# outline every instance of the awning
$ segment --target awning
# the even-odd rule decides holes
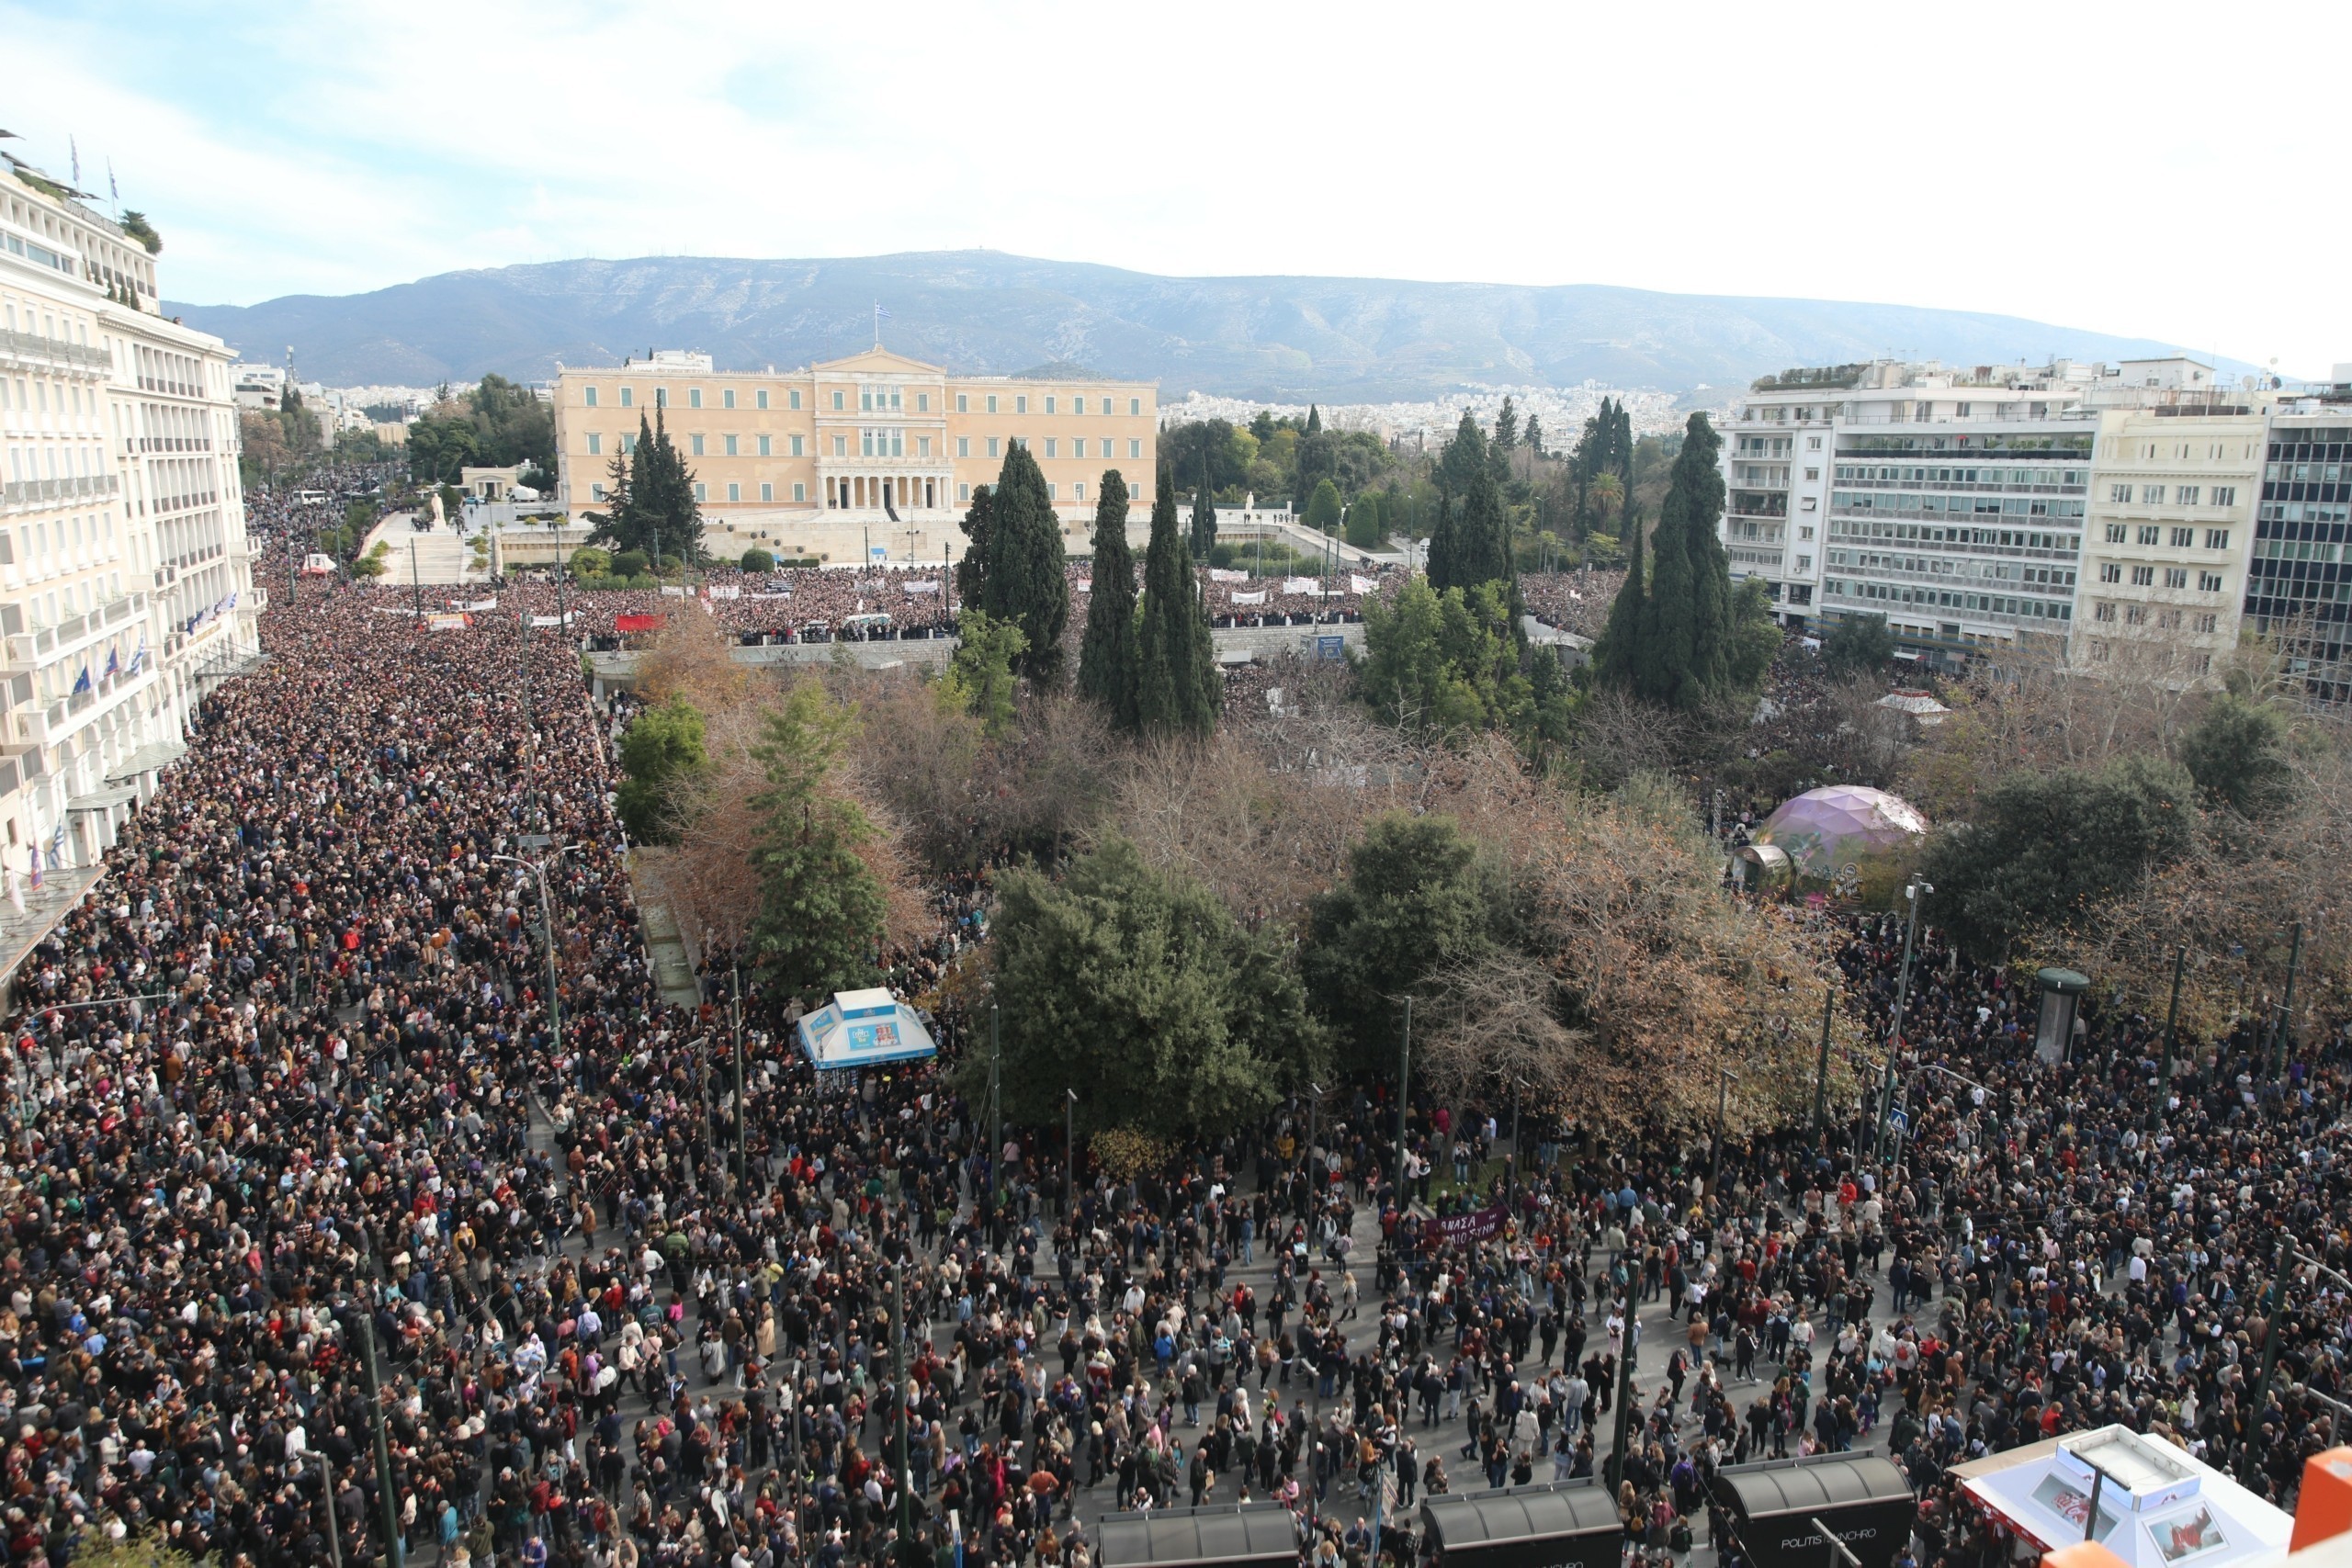
[[[111,785],[70,798],[66,807],[69,812],[93,812],[107,810],[119,806],[135,801],[138,797],[137,788],[130,785]]]
[[[44,873],[41,888],[30,888],[28,877],[19,872],[16,879],[18,895],[24,899],[24,908],[18,912],[11,899],[0,898],[0,997],[12,985],[17,971],[30,953],[82,899],[103,875],[103,866],[51,868]]]
[[[2291,1539],[2294,1518],[2171,1443],[2114,1425],[2022,1447],[1952,1467],[1950,1473],[1976,1503],[2020,1535],[2050,1550],[2083,1540],[2096,1506],[2095,1539],[2131,1568],[2175,1568],[2193,1561],[2198,1568],[2217,1568],[2255,1558],[2274,1562]]]
[[[164,742],[141,747],[109,769],[105,776],[109,784],[121,783],[169,765],[187,754],[187,747],[181,742]]]
[[[1426,1500],[1420,1511],[1430,1547],[1443,1568],[1616,1568],[1623,1551],[1623,1525],[1604,1486],[1589,1479],[1467,1494],[1442,1495]]]
[[[1755,1568],[1838,1568],[1820,1531],[1825,1527],[1845,1543],[1866,1568],[1886,1568],[1907,1543],[1917,1511],[1917,1499],[1902,1470],[1883,1456],[1856,1458],[1827,1457],[1727,1468],[1718,1472],[1712,1486],[1715,1496],[1730,1514],[1732,1529]]]
[[[1300,1550],[1291,1513],[1280,1504],[1271,1502],[1217,1507],[1175,1508],[1103,1516],[1096,1529],[1102,1568],[1177,1568],[1181,1565],[1261,1565],[1264,1568],[1296,1568]]]

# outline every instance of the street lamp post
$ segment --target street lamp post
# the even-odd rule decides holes
[[[2278,1022],[2274,1036],[2276,1043],[2271,1076],[2278,1077],[2284,1074],[2291,1047],[2290,1035],[2292,1024],[2291,1008],[2299,967],[2303,929],[2301,921],[2293,925],[2292,942],[2285,988],[2280,1007]]]
[[[1324,1092],[1319,1085],[1310,1082],[1307,1087],[1310,1092],[1308,1130],[1305,1154],[1305,1162],[1308,1181],[1302,1207],[1302,1218],[1309,1217],[1320,1197],[1321,1179],[1316,1155],[1319,1103]]]
[[[1077,1099],[1074,1089],[1066,1088],[1065,1169],[1063,1216],[1066,1224],[1069,1222],[1072,1210],[1073,1177],[1075,1159],[1074,1129],[1074,1111]]]
[[[1728,1068],[1719,1068],[1719,1100],[1710,1189],[1720,1207],[1720,1184],[1723,1146],[1725,1140],[1728,1088],[1738,1079],[1738,1076]]]
[[[1830,1050],[1832,1020],[1836,998],[1836,988],[1834,985],[1826,988],[1816,1077],[1816,1091],[1813,1121],[1813,1134],[1817,1145],[1823,1134],[1826,1118],[1826,1075]]]
[[[741,1003],[742,997],[739,955],[731,964],[733,987],[732,1015],[734,1058],[735,1134],[735,1172],[740,1194],[747,1179],[747,1133],[748,1114],[745,1100],[745,1068]]]
[[[2175,968],[2161,1060],[2157,1095],[2151,1108],[2148,1127],[2153,1133],[2160,1123],[2167,1104],[2176,1050],[2177,1017],[2184,976],[2186,948],[2177,946]]]
[[[1907,991],[1920,906],[1925,897],[1934,892],[1933,886],[1916,877],[1905,889],[1909,907],[1895,1006],[1890,1025],[1886,1067],[1883,1075],[1880,1110],[1871,1142],[1873,1161],[1881,1159],[1884,1146],[1887,1120],[1893,1107],[1895,1075],[1895,1056],[1900,1045],[1907,1010]]]
[[[507,854],[494,854],[492,858],[521,865],[530,871],[537,880],[542,911],[542,934],[548,981],[548,1002],[551,1045],[556,1055],[560,1056],[562,1033],[558,987],[558,966],[552,937],[551,903],[547,878],[548,859],[536,862]],[[554,848],[549,858],[571,852],[577,845],[564,845]]]
[[[1398,1211],[1401,1215],[1404,1208],[1403,1198],[1406,1175],[1407,1129],[1409,1081],[1412,998],[1408,994],[1404,1000],[1396,1113],[1396,1151]]]

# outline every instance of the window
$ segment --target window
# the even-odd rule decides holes
[[[619,389],[619,401],[621,407],[626,408],[633,406],[633,387],[623,386]]]
[[[1129,413],[1131,417],[1140,415],[1140,398],[1129,398]]]
[[[601,456],[601,434],[591,433],[586,435],[587,452],[589,456]]]
[[[800,389],[791,389],[788,393],[788,408],[797,411],[802,408],[802,400]]]
[[[698,433],[690,436],[692,456],[705,456],[705,437]]]
[[[839,457],[847,455],[846,448],[846,438],[844,434],[837,434],[833,437],[833,455]]]
[[[957,393],[956,397],[955,412],[960,414],[969,412],[969,401],[967,394]]]
[[[1081,502],[1085,499],[1085,486],[1083,481],[1073,483],[1073,498]]]
[[[774,488],[772,482],[763,482],[760,487],[760,498],[763,502],[769,502],[774,501]]]
[[[2132,486],[2128,483],[2117,483],[2110,486],[2110,503],[2120,504],[2128,504],[2132,498]]]
[[[2207,529],[2205,536],[2205,547],[2211,550],[2225,550],[2229,548],[2230,537],[2230,529]]]
[[[2183,612],[2177,610],[2165,610],[2158,613],[2156,619],[2156,625],[2159,630],[2179,630],[2183,623]]]
[[[832,391],[831,400],[831,406],[834,411],[842,411],[845,406],[843,390],[837,389]]]
[[[928,458],[932,456],[932,438],[926,435],[918,437],[918,456]]]
[[[2211,613],[2204,613],[2196,616],[2193,624],[2195,631],[2200,634],[2211,635],[2218,631],[2218,615]]]
[[[1057,412],[1057,398],[1049,394],[1045,400],[1045,412],[1051,415]]]
[[[806,487],[805,482],[796,481],[793,486],[793,500],[797,502],[806,502]]]
[[[1058,501],[1058,486],[1057,482],[1048,481],[1049,500]]]
[[[2223,576],[2220,571],[2199,571],[2199,588],[2201,592],[2219,592],[2223,591]]]
[[[2127,525],[2118,523],[2110,523],[2106,525],[2105,536],[2108,543],[2120,544],[2126,542],[2128,534]]]
[[[1141,457],[1141,444],[1140,439],[1131,438],[1128,443],[1128,455],[1131,459]]]
[[[694,486],[695,499],[698,503],[707,501],[707,487],[706,483],[698,481]]]
[[[2102,563],[2099,569],[2099,581],[2106,583],[2116,583],[2120,581],[2121,569],[2119,563]]]
[[[2110,603],[2101,602],[2095,606],[2094,619],[2099,622],[2111,623],[2116,619],[2115,605]]]
[[[1025,414],[1028,411],[1028,400],[1026,395],[1016,395],[1014,412],[1022,414]]]
[[[2144,505],[2155,505],[2163,503],[2165,492],[2165,486],[2159,483],[2143,485],[2141,491],[2141,503]]]
[[[605,499],[605,486],[601,483],[593,483],[591,487],[591,501],[601,502]]]
[[[634,455],[636,449],[637,436],[625,434],[620,436],[622,455],[626,456]]]
[[[995,458],[1001,456],[1000,438],[991,436],[987,439],[987,456],[991,458]]]
[[[703,396],[701,389],[697,388],[689,389],[689,408],[698,410],[703,406]]]
[[[722,404],[723,408],[731,410],[737,407],[736,393],[733,389],[727,389],[722,391]]]
[[[2199,504],[2200,487],[2197,485],[2180,485],[2176,488],[2175,503],[2178,505],[2192,506]]]
[[[770,408],[770,395],[768,389],[762,389],[755,391],[755,406],[757,410],[765,411]]]
[[[958,436],[956,440],[956,456],[959,457],[968,457],[970,454],[970,438],[966,436]]]
[[[729,482],[727,500],[731,502],[737,502],[741,501],[741,486],[739,482]]]
[[[999,411],[999,400],[997,395],[991,394],[986,397],[986,412],[990,414],[996,414]]]
[[[2235,486],[2213,486],[2211,494],[2211,504],[2216,507],[2227,507],[2235,505]]]
[[[2188,585],[2188,568],[2166,568],[2165,574],[2165,587],[2169,590],[2185,590]]]
[[[1820,472],[1819,468],[1815,467],[1809,467],[1804,469],[1804,478],[1807,482],[1814,482],[1818,480]]]
[[[665,409],[669,406],[666,387],[656,387],[654,394],[654,401],[656,409]]]
[[[2155,525],[2140,525],[2136,531],[2136,543],[2142,546],[2154,546],[2160,543],[2161,528]]]
[[[2195,532],[2192,527],[2176,526],[2169,531],[2169,543],[2172,547],[2180,548],[2194,547]]]
[[[585,407],[594,408],[598,407],[598,389],[593,385],[588,385],[583,389],[583,403]]]
[[[2146,624],[2146,606],[2138,604],[2125,605],[2125,624],[2137,626]]]
[[[1056,438],[1048,437],[1046,441],[1046,457],[1052,459],[1057,456],[1057,442]],[[1082,450],[1080,455],[1082,456]]]
[[[2132,568],[2131,581],[2133,586],[2144,587],[2153,586],[2154,567],[2141,564]]]
[[[724,455],[730,457],[739,456],[739,437],[732,434],[723,436]]]
[[[789,437],[791,456],[797,457],[806,457],[804,446],[806,437],[801,434],[794,434]]]
[[[959,482],[957,486],[957,501],[968,502],[970,499],[970,491],[971,488],[969,482]]]
[[[765,434],[758,436],[758,455],[763,457],[772,456],[772,437]]]

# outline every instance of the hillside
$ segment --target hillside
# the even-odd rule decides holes
[[[467,382],[492,370],[518,378],[543,378],[558,364],[610,364],[654,346],[706,349],[724,367],[795,366],[865,346],[876,299],[891,313],[883,333],[889,346],[967,373],[1015,374],[1045,364],[1078,364],[1102,375],[1158,381],[1171,398],[1194,390],[1264,400],[1386,400],[1430,397],[1466,384],[1608,385],[1679,390],[1732,386],[1792,365],[1845,362],[1891,351],[1971,366],[2059,354],[2104,360],[2170,351],[2168,345],[1999,316],[1893,305],[1664,294],[1594,284],[1541,287],[1319,277],[1177,278],[984,251],[808,261],[680,257],[571,261],[446,274],[358,296],[290,296],[247,307],[171,304],[166,309],[259,359],[277,361],[290,344],[304,376],[337,385]]]

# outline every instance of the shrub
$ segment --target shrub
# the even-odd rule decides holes
[[[570,569],[574,575],[583,579],[606,575],[613,568],[613,558],[610,552],[594,547],[582,547],[573,552],[570,559]]]
[[[611,557],[610,569],[613,575],[627,578],[635,578],[647,572],[648,558],[644,552],[628,548]]]
[[[755,547],[744,550],[740,561],[741,570],[748,573],[768,573],[775,568],[775,558],[766,549]]]

